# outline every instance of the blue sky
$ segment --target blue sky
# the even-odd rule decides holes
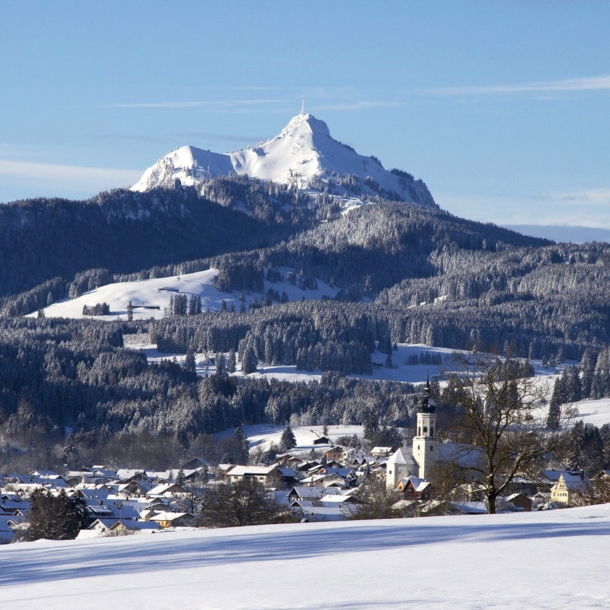
[[[363,2],[358,0],[291,2],[212,0],[67,2],[0,0],[0,202],[36,196],[86,197],[103,189],[133,184],[145,168],[173,148],[189,144],[221,152],[240,148],[277,134],[300,109],[301,95],[306,95],[306,110],[327,122],[334,137],[382,160],[385,166],[402,168],[425,180],[440,206],[460,216],[499,223],[572,224],[610,228],[610,3],[601,0],[409,1]]]

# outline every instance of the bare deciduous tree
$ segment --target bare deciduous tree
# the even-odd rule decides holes
[[[478,480],[482,486],[489,513],[496,513],[496,500],[518,474],[535,476],[543,458],[558,450],[563,442],[569,410],[561,414],[558,424],[551,429],[547,424],[547,410],[541,401],[548,392],[548,388],[532,375],[523,361],[509,357],[503,359],[474,352],[469,354],[456,354],[453,359],[454,369],[448,376],[448,385],[444,397],[446,402],[454,405],[455,409],[449,431],[457,432],[460,442],[450,456],[454,474],[462,474],[465,480]]]
[[[403,516],[402,511],[394,507],[399,498],[393,491],[386,489],[385,481],[374,476],[369,476],[361,485],[357,491],[353,494],[359,504],[349,505],[349,519],[356,520],[399,518]]]
[[[213,489],[206,492],[202,498],[201,521],[204,526],[214,528],[253,525],[269,523],[276,523],[282,521],[284,512],[282,508],[262,485],[254,480],[243,480],[237,483],[229,485],[220,485]]]

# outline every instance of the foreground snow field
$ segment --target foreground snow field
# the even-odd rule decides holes
[[[321,610],[424,608],[450,609],[501,608],[606,608],[610,606],[610,586],[606,577],[610,529],[610,505],[534,513],[338,523],[301,524],[200,531],[193,530],[116,538],[62,542],[41,541],[0,547],[0,598],[4,606],[23,609],[122,608],[154,610],[300,609]]]

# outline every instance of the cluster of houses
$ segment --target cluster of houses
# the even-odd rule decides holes
[[[432,501],[427,507],[426,502],[430,500],[432,489],[430,482],[426,478],[434,464],[444,460],[478,460],[477,452],[471,447],[466,448],[452,443],[440,443],[437,436],[436,406],[430,395],[430,385],[427,381],[417,415],[416,434],[411,447],[401,447],[388,458],[386,466],[386,488],[404,497],[395,506],[404,510],[414,507],[426,509],[435,507]],[[568,507],[579,501],[591,491],[596,482],[588,479],[582,471],[557,470],[544,470],[536,480],[525,477],[516,477],[507,488],[507,494],[500,499],[500,505],[507,510],[520,510],[529,511],[535,508]],[[446,508],[448,512],[474,514],[488,512],[482,497],[480,487],[474,481],[461,489],[467,500],[453,503]],[[595,477],[600,481],[610,481],[610,471],[603,471]]]
[[[29,496],[36,490],[41,489],[56,493],[64,492],[70,497],[79,497],[84,501],[91,524],[89,528],[80,532],[79,537],[125,534],[138,531],[153,531],[170,527],[192,525],[194,518],[195,496],[192,490],[206,483],[208,479],[209,464],[199,458],[195,458],[178,469],[159,472],[141,470],[111,469],[99,465],[62,475],[54,472],[37,470],[26,475],[18,474],[8,474],[0,477],[0,543],[13,542],[17,530],[21,528],[30,507]]]
[[[363,480],[369,477],[385,480],[386,490],[394,495],[396,507],[406,516],[434,507],[433,486],[426,477],[436,461],[451,455],[457,446],[439,442],[437,435],[435,407],[427,384],[418,412],[416,434],[410,447],[375,447],[369,453],[359,449],[336,446],[325,436],[317,437],[310,446],[298,446],[286,453],[277,455],[275,463],[267,466],[226,464],[212,465],[200,458],[195,458],[174,469],[161,472],[135,469],[112,469],[99,465],[62,475],[54,472],[34,471],[26,475],[15,474],[0,476],[0,542],[11,542],[27,516],[30,495],[34,490],[43,489],[81,498],[86,505],[91,525],[80,532],[79,537],[122,535],[139,531],[145,532],[196,525],[198,509],[202,495],[220,485],[234,484],[244,480],[253,480],[265,486],[277,501],[304,521],[330,521],[347,519],[358,511],[363,501],[357,492]],[[572,505],[590,491],[593,484],[580,472],[561,470],[546,470],[536,482],[521,476],[515,478],[502,502],[504,509],[529,511],[535,508]],[[452,503],[449,512],[473,514],[487,511],[475,482],[466,491],[466,501]],[[609,471],[597,475],[603,481],[610,481]]]

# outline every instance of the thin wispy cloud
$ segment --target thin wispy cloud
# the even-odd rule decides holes
[[[436,193],[434,197],[441,207],[459,216],[485,222],[493,222],[500,225],[530,224],[535,225],[562,225],[610,228],[610,188],[600,188],[572,192],[529,195],[495,195]]]
[[[122,186],[135,183],[139,178],[142,172],[137,170],[132,170],[51,164],[26,162],[0,159],[0,176],[9,177],[12,181],[19,180],[35,181],[46,185],[65,186],[70,189],[76,187],[86,187],[92,190]]]
[[[202,132],[180,132],[172,135],[183,138],[195,138],[205,140],[210,140],[234,143],[253,142],[258,142],[267,138],[264,136],[254,136],[234,134],[225,134]]]
[[[221,109],[248,106],[255,106],[267,104],[272,104],[287,103],[291,101],[286,99],[257,99],[255,100],[237,100],[203,101],[183,101],[134,103],[118,104],[105,105],[101,107],[112,108],[175,108],[179,109],[186,108],[216,108]]]
[[[359,110],[377,108],[400,107],[405,105],[407,101],[393,100],[386,100],[370,101],[360,100],[362,101],[344,102],[340,102],[328,104],[315,105],[316,110],[341,111]]]
[[[610,188],[599,188],[573,192],[549,194],[534,196],[532,199],[552,202],[559,205],[578,206],[602,206],[610,210]]]
[[[476,86],[461,86],[445,87],[419,90],[418,93],[453,96],[458,95],[491,95],[495,94],[562,93],[577,92],[610,90],[610,75],[603,75],[599,76],[548,81],[540,81],[529,83],[499,84]]]
[[[172,144],[179,140],[189,139],[189,141],[197,140],[233,143],[258,142],[265,139],[263,136],[258,136],[204,132],[178,132],[157,136],[151,136],[139,134],[123,134],[117,133],[95,134],[89,134],[88,137],[106,140],[117,140],[150,143]]]

